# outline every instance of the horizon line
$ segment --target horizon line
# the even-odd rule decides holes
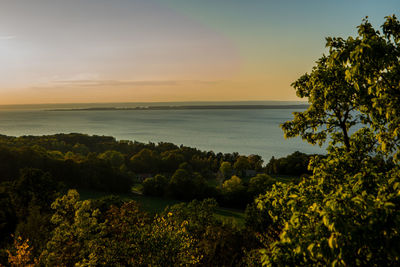
[[[20,103],[10,104],[0,104],[0,107],[11,106],[25,106],[48,105],[60,105],[81,104],[130,104],[151,103],[155,103],[153,104],[160,103],[209,103],[216,102],[214,103],[220,102],[218,103],[224,102],[228,103],[229,102],[268,102],[266,101],[275,102],[308,102],[305,100],[277,100],[273,99],[275,100],[195,100],[185,101],[179,100],[181,101],[140,101],[136,102],[132,101],[105,102],[64,102],[30,103],[26,103],[18,104]]]

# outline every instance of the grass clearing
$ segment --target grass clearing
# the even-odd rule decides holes
[[[269,175],[273,178],[280,182],[285,183],[293,182],[296,183],[300,181],[300,177],[293,176],[287,175]]]
[[[113,194],[117,195],[126,201],[133,200],[137,201],[143,208],[144,210],[153,215],[160,213],[168,206],[170,206],[184,202],[182,201],[160,197],[146,196],[141,194],[133,193],[125,193],[121,194]],[[231,222],[239,227],[244,227],[244,212],[240,210],[230,209],[226,208],[218,207],[215,212],[215,216],[219,219],[226,222],[230,221]],[[97,199],[105,196],[112,195],[112,194],[105,192],[94,191],[88,190],[79,190],[81,200],[92,199]]]

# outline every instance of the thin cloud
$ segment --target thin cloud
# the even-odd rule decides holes
[[[16,38],[16,36],[10,35],[8,36],[0,36],[0,40],[11,40]]]
[[[130,81],[108,80],[66,80],[62,81],[54,81],[55,84],[63,86],[70,86],[99,87],[105,86],[109,87],[122,86],[175,86],[189,84],[215,84],[221,81],[212,81],[190,80],[160,80],[150,81],[146,80],[140,81]]]

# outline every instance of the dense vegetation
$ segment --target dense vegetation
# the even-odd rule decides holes
[[[400,157],[400,24],[396,17],[387,17],[380,34],[366,19],[358,28],[358,36],[354,38],[327,38],[328,54],[319,59],[310,74],[306,74],[293,83],[299,97],[307,97],[310,105],[306,111],[295,113],[294,120],[284,123],[282,127],[287,137],[299,136],[313,144],[321,144],[330,139],[326,157],[315,156],[309,165],[312,175],[297,184],[288,184],[276,183],[271,190],[257,200],[258,206],[267,214],[270,221],[265,233],[267,237],[262,255],[262,264],[271,265],[394,266],[400,265],[400,167],[399,163]]]
[[[57,228],[53,218],[57,212],[53,203],[65,194],[69,194],[75,198],[73,206],[80,205],[79,194],[72,191],[68,193],[68,189],[73,188],[79,191],[98,191],[107,194],[132,195],[132,188],[141,188],[141,193],[162,198],[189,201],[197,199],[213,205],[195,204],[205,208],[205,212],[213,215],[212,223],[217,235],[221,234],[230,238],[227,232],[236,234],[234,246],[225,249],[233,249],[236,256],[226,256],[226,260],[234,262],[242,261],[246,245],[239,240],[248,239],[252,246],[260,245],[258,240],[237,225],[218,220],[215,214],[218,205],[243,209],[258,196],[270,188],[276,180],[267,174],[261,158],[257,155],[243,156],[236,153],[230,154],[207,152],[184,146],[177,146],[170,143],[146,144],[128,141],[118,141],[111,137],[103,136],[91,136],[80,134],[57,134],[45,136],[24,136],[18,137],[0,136],[0,200],[2,207],[0,214],[0,237],[1,247],[8,249],[14,243],[12,235],[29,241],[33,256],[42,258],[51,241],[51,236]],[[100,213],[95,216],[96,223],[105,228],[106,216],[111,208],[134,207],[138,217],[148,218],[140,223],[147,225],[142,229],[148,236],[153,230],[152,225],[158,217],[154,217],[154,212],[147,213],[135,203],[127,203],[118,197],[106,197],[87,205],[91,215],[97,208]],[[3,249],[0,253],[4,265],[7,261],[7,255]],[[203,253],[201,262],[208,261],[210,265],[213,260],[205,258]],[[215,237],[212,246],[217,245],[219,241]],[[298,177],[303,173],[293,173],[292,177]],[[96,234],[91,237],[95,239],[101,238]],[[294,156],[305,157],[296,152]],[[201,222],[192,222],[204,226]],[[185,209],[181,204],[178,209]],[[177,207],[170,207],[177,212]],[[146,251],[141,251],[143,258]],[[45,264],[53,265],[50,261]],[[184,222],[181,217],[179,223]],[[132,257],[126,254],[125,258]],[[290,164],[285,167],[291,168]]]
[[[380,34],[366,19],[359,27],[358,36],[354,38],[327,38],[328,54],[319,59],[310,74],[303,75],[293,85],[299,97],[306,97],[310,104],[306,111],[294,113],[294,119],[281,125],[286,137],[300,136],[308,142],[321,145],[329,141],[326,155],[305,155],[298,152],[281,159],[272,158],[265,167],[261,158],[255,155],[217,154],[168,143],[148,144],[126,141],[117,141],[111,137],[64,134],[36,137],[0,137],[0,248],[0,263],[16,266],[30,265],[93,266],[164,266],[185,265],[212,266],[257,265],[282,266],[312,265],[353,266],[392,266],[400,264],[400,101],[400,24],[396,17],[387,17]],[[135,201],[126,201],[117,196],[110,196],[97,199],[81,200],[78,192],[69,188],[97,190],[112,193],[129,193],[139,183],[143,194],[192,202],[174,205],[155,215],[147,213]],[[245,227],[239,227],[232,223],[219,220],[214,214],[218,205],[240,208],[246,207]]]

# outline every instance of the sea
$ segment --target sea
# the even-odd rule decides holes
[[[293,119],[293,112],[300,112],[305,110],[304,106],[300,108],[254,109],[172,109],[161,110],[143,109],[130,109],[128,108],[159,106],[187,106],[206,105],[210,106],[237,105],[294,105],[307,103],[295,101],[241,101],[237,102],[183,102],[141,103],[100,103],[66,104],[14,105],[0,106],[0,134],[12,136],[35,135],[45,135],[59,133],[82,133],[92,135],[101,135],[112,136],[119,140],[129,140],[143,142],[171,142],[175,144],[193,147],[203,150],[226,153],[237,152],[244,155],[256,154],[261,156],[266,164],[274,156],[275,158],[286,156],[296,151],[312,154],[316,153],[323,154],[325,149],[307,143],[300,138],[285,139],[280,125],[286,121]],[[118,108],[116,110],[106,108]]]

